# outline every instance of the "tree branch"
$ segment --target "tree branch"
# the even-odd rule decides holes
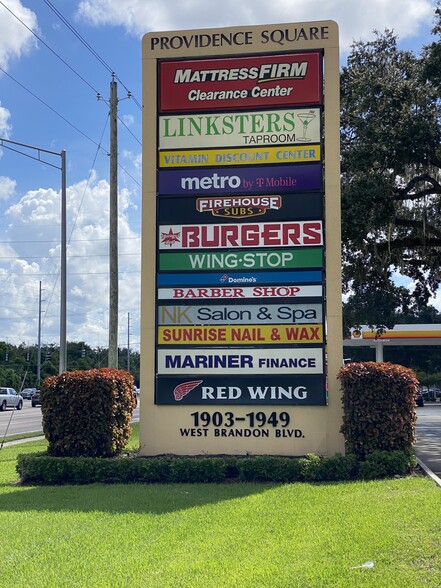
[[[418,229],[432,234],[440,239],[441,239],[441,231],[431,225],[426,224],[422,221],[420,221],[409,219],[399,218],[395,218],[394,222],[396,226],[400,226]]]
[[[416,176],[410,180],[405,188],[396,188],[395,191],[394,200],[416,200],[428,195],[435,194],[441,194],[441,184],[428,174],[421,174],[423,175]],[[420,182],[426,182],[431,184],[432,188],[426,188],[414,194],[409,194]]]
[[[441,248],[441,239],[430,238],[425,240],[418,238],[407,237],[409,238],[395,239],[389,242],[387,241],[379,243],[375,243],[378,250],[387,250],[407,248],[424,247],[430,247]]]

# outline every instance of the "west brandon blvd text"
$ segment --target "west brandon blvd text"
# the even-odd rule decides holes
[[[221,428],[208,429],[206,428],[191,428],[181,427],[179,430],[181,437],[216,437],[255,438],[289,438],[293,439],[298,438],[304,438],[304,435],[301,429],[266,429]]]

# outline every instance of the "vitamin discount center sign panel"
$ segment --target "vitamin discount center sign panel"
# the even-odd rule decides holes
[[[336,375],[342,361],[341,318],[339,147],[339,68],[338,27],[332,20],[305,23],[150,33],[143,38],[143,183],[141,369],[140,444],[143,455],[251,454],[300,455],[313,452],[328,455],[343,451],[341,397]]]

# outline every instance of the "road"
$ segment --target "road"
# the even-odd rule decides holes
[[[426,403],[425,406],[417,408],[417,424],[416,428],[417,440],[415,446],[415,451],[418,458],[439,477],[441,477],[441,403]]]
[[[42,415],[40,407],[31,407],[31,401],[26,399],[25,398],[23,409],[20,411],[9,409],[3,412],[0,411],[0,443],[3,439],[5,435],[9,436],[23,433],[42,432]],[[133,420],[135,421],[139,420],[139,403],[133,414]]]

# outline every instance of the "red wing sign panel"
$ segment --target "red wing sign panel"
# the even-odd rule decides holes
[[[238,58],[182,61],[165,61],[160,64],[160,109],[162,112],[231,109],[289,105],[316,104],[322,103],[322,91],[321,52],[258,56]]]

